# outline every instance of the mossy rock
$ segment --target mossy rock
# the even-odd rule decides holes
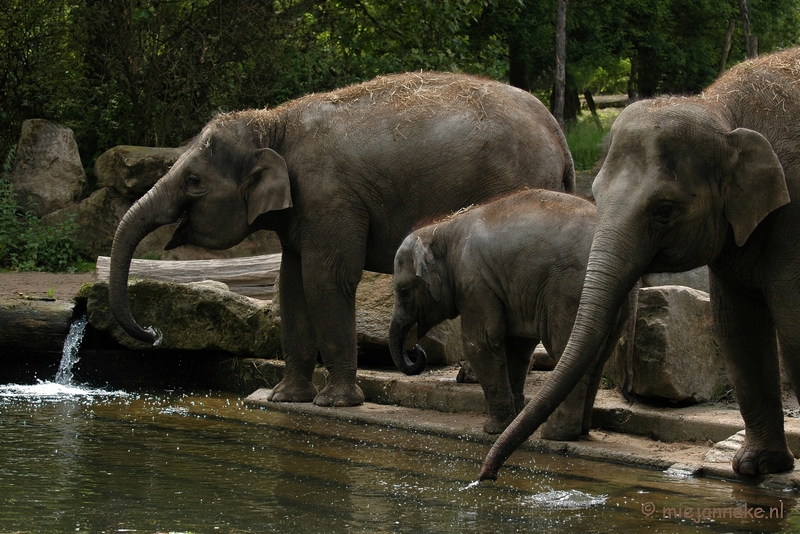
[[[273,313],[270,301],[259,301],[229,291],[225,284],[210,281],[182,284],[141,280],[129,283],[128,292],[132,313],[137,322],[144,327],[153,326],[163,333],[163,340],[158,349],[207,350],[218,350],[245,357],[274,358],[281,354],[280,333],[279,324]],[[125,333],[112,316],[108,302],[108,284],[103,282],[81,290],[80,296],[86,296],[89,322],[96,329],[107,332],[124,346],[134,349],[153,349],[146,344],[133,339]]]

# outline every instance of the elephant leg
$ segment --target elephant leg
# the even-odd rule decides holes
[[[635,321],[635,310],[631,311],[630,304],[638,299],[638,295],[639,287],[637,286],[632,293],[636,298],[636,300],[627,302],[620,311],[617,323],[602,348],[597,362],[592,370],[588,383],[585,399],[581,435],[587,435],[591,427],[591,418],[596,397],[602,378],[605,364],[613,353],[623,332],[629,325],[629,321]],[[633,340],[628,347],[633,347]]]
[[[505,347],[507,358],[508,372],[510,385],[513,398],[515,411],[519,413],[525,405],[524,392],[524,388],[531,363],[532,354],[539,341],[527,338],[507,338],[505,341]]]
[[[364,395],[357,383],[357,350],[355,308],[355,293],[363,270],[363,253],[360,257],[360,263],[352,258],[349,263],[346,258],[331,258],[330,252],[319,248],[312,253],[303,255],[303,280],[306,298],[323,363],[329,372],[326,385],[314,399],[314,403],[321,406],[343,407],[364,404]]]
[[[280,291],[281,337],[285,364],[284,377],[272,391],[268,399],[275,402],[311,402],[316,396],[318,392],[312,381],[318,348],[314,329],[304,294],[300,257],[297,254],[284,248],[280,269]]]
[[[583,433],[584,412],[592,374],[587,373],[564,400],[548,418],[542,428],[542,437],[549,440],[570,441],[578,439]]]
[[[483,425],[484,431],[490,434],[497,434],[503,431],[515,417],[517,412],[509,378],[509,372],[505,344],[505,325],[502,305],[492,302],[483,306],[480,314],[470,313],[462,313],[462,336],[466,359],[477,376],[484,394],[488,418]]]
[[[721,345],[734,386],[736,396],[745,425],[746,434],[744,443],[734,457],[732,464],[734,471],[746,475],[757,475],[785,471],[793,468],[794,458],[787,446],[784,431],[776,331],[769,308],[764,302],[718,279],[712,272],[710,277],[712,307]]]

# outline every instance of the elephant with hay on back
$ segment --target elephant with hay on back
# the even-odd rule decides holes
[[[760,475],[793,469],[794,457],[788,447],[784,431],[779,363],[780,356],[796,395],[800,393],[800,49],[796,48],[746,62],[731,69],[699,96],[662,98],[637,102],[624,110],[612,126],[607,155],[592,187],[599,215],[580,304],[569,342],[548,383],[495,442],[481,469],[479,479],[494,479],[502,463],[541,423],[578,382],[611,329],[619,307],[641,275],[656,272],[681,272],[708,264],[710,276],[710,292],[714,321],[745,425],[746,439],[732,460],[732,470],[744,475]]]
[[[270,400],[337,406],[359,405],[365,398],[356,381],[355,291],[364,269],[390,274],[396,248],[420,219],[448,213],[508,192],[530,187],[573,192],[575,174],[564,135],[546,108],[531,94],[492,80],[457,74],[411,73],[383,77],[329,93],[309,95],[272,109],[227,113],[212,119],[163,178],[129,210],[118,227],[112,250],[109,295],[113,315],[132,337],[152,344],[158,340],[155,330],[138,326],[131,313],[126,291],[131,256],[142,238],[161,225],[182,221],[166,248],[189,243],[218,250],[232,246],[259,229],[275,230],[281,242],[280,298],[282,347],[286,365],[283,380],[271,391]],[[319,392],[311,381],[318,353],[329,372],[327,385]]]

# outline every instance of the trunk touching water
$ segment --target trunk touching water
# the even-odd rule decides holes
[[[620,256],[620,246],[616,246],[612,239],[599,237],[602,232],[598,231],[593,244],[581,299],[573,331],[563,353],[550,378],[495,442],[484,461],[479,476],[479,480],[496,480],[498,471],[505,461],[556,409],[586,373],[605,343],[617,320],[620,309],[642,272],[641,259]]]
[[[390,351],[394,362],[397,368],[407,375],[416,375],[422,372],[426,365],[427,360],[425,351],[418,344],[414,347],[416,355],[416,361],[411,361],[405,347],[406,339],[413,323],[403,325],[399,321],[393,320],[390,325],[389,334],[389,341]]]
[[[174,222],[180,210],[171,207],[164,201],[163,186],[156,185],[149,192],[132,206],[122,219],[115,234],[111,252],[109,282],[109,304],[112,314],[123,329],[133,338],[157,346],[161,343],[161,333],[152,327],[143,328],[137,324],[132,315],[127,293],[127,285],[131,259],[138,244],[146,235],[163,225]],[[171,205],[181,205],[177,202]]]

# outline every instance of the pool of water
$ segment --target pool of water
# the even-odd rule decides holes
[[[239,397],[217,393],[147,393],[77,389],[45,383],[34,386],[0,386],[0,532],[531,532],[695,532],[787,532],[800,529],[797,495],[793,492],[700,478],[695,479],[604,463],[523,452],[514,455],[516,467],[505,468],[497,482],[470,486],[488,449],[485,444],[378,426],[246,408]]]

